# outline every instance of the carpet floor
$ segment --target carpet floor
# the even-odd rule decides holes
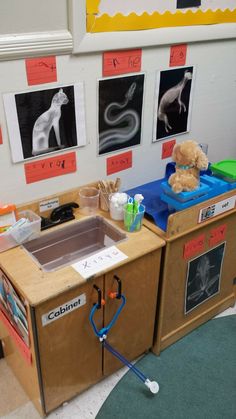
[[[149,353],[135,364],[150,380],[154,380],[159,383],[160,389],[158,394],[153,395],[131,370],[125,375],[112,391],[97,415],[95,419],[137,419],[141,418],[158,419],[236,419],[236,315],[212,319],[183,338],[162,352],[159,357]]]

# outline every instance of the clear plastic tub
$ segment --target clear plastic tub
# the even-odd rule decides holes
[[[14,247],[31,240],[39,237],[41,229],[41,217],[36,214],[30,210],[26,210],[18,212],[17,220],[24,218],[28,219],[31,222],[24,225],[5,232],[0,234],[0,253]]]
[[[127,238],[126,234],[108,222],[103,217],[97,216],[93,216],[77,222],[57,230],[53,231],[41,236],[39,239],[31,241],[23,246],[26,250],[44,271],[50,272],[65,266],[70,265],[76,261],[80,260],[98,252],[103,249],[114,245]]]

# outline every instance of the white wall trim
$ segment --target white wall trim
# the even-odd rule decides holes
[[[32,56],[39,56],[55,54],[57,55],[62,54],[71,54],[72,50],[73,42],[71,33],[67,30],[59,30],[61,31],[41,32],[30,33],[20,34],[16,34],[4,35],[0,36],[0,61],[24,58]]]

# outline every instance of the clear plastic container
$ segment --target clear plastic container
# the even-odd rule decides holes
[[[113,220],[123,220],[124,218],[124,206],[127,202],[129,197],[126,193],[122,193],[116,192],[109,195],[109,201],[110,215]]]
[[[41,217],[36,214],[30,210],[26,210],[18,212],[17,220],[24,218],[28,219],[30,222],[26,224],[19,227],[14,228],[10,230],[0,234],[0,252],[2,252],[9,249],[36,238],[40,237],[41,225]]]
[[[141,204],[139,206],[139,212],[135,213],[130,211],[129,204],[125,204],[127,205],[124,205],[124,226],[126,230],[126,231],[133,232],[138,231],[141,229],[143,221],[143,219],[145,211],[145,206]]]
[[[95,216],[74,223],[65,227],[48,233],[42,236],[38,239],[25,244],[23,246],[44,271],[53,271],[63,266],[70,265],[76,261],[80,260],[98,252],[103,249],[114,245],[127,238],[126,234],[108,222],[103,217]]]
[[[84,187],[79,190],[79,198],[80,212],[85,215],[92,215],[96,213],[99,207],[99,191],[97,188],[93,187]]]

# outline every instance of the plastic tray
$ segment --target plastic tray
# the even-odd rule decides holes
[[[191,200],[207,194],[210,190],[210,186],[201,182],[198,188],[192,191],[188,192],[181,192],[177,194],[173,191],[171,187],[166,180],[161,185],[164,192],[166,194],[172,197],[176,200],[182,202],[190,201]]]
[[[211,164],[210,168],[214,174],[219,174],[228,178],[236,181],[236,160],[223,160],[216,163]]]
[[[2,252],[26,242],[39,237],[41,229],[41,218],[31,210],[24,211],[19,211],[17,219],[23,218],[27,218],[30,222],[24,226],[10,230],[0,234],[0,252]]]
[[[201,195],[200,196],[198,190],[190,192],[183,192],[183,193],[187,199],[184,201],[179,200],[178,197],[179,194],[172,195],[172,196],[165,193],[161,194],[161,199],[168,204],[169,208],[177,210],[177,211],[185,209],[204,201],[213,197],[224,193],[232,189],[231,185],[225,181],[213,176],[204,175],[200,177],[200,183],[203,185],[208,186],[207,192]],[[166,182],[165,188],[167,188],[168,183]],[[194,196],[194,192],[197,194]],[[163,189],[163,183],[162,186]]]

